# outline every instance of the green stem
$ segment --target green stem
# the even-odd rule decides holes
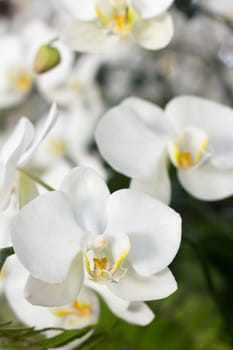
[[[230,335],[232,330],[227,316],[222,308],[221,303],[220,303],[218,294],[216,292],[214,283],[211,274],[208,264],[208,262],[203,253],[201,247],[188,237],[183,237],[183,239],[184,243],[188,244],[193,250],[199,262],[204,278],[206,282],[207,288],[219,312],[220,313],[225,324],[225,326],[229,333]]]
[[[55,189],[39,178],[35,175],[33,174],[29,171],[24,168],[18,168],[19,171],[30,178],[37,183],[49,191],[55,191]]]

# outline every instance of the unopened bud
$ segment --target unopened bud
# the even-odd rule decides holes
[[[34,70],[37,74],[41,74],[49,71],[58,65],[61,61],[61,57],[59,52],[58,49],[49,45],[42,45],[39,49],[34,60]]]

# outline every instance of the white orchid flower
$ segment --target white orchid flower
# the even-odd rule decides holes
[[[131,187],[148,193],[168,203],[170,199],[170,184],[167,169],[167,160],[168,156],[177,169],[179,179],[183,187],[192,195],[203,200],[219,200],[233,195],[233,112],[231,108],[222,105],[205,99],[193,96],[180,96],[172,100],[166,107],[165,112],[157,106],[143,100],[132,98],[127,99],[117,107],[106,113],[97,126],[96,139],[99,149],[104,158],[118,171],[132,178]]]
[[[25,53],[22,40],[18,35],[6,33],[2,33],[0,37],[1,58],[0,61],[0,108],[8,108],[18,104],[22,102],[27,96],[30,92],[32,88],[33,84],[33,74]]]
[[[158,0],[154,1],[148,0],[90,0],[83,2],[72,0],[61,0],[72,15],[77,19],[66,27],[62,35],[62,41],[72,49],[83,52],[99,52],[104,51],[113,46],[123,39],[124,42],[129,36],[143,48],[154,50],[164,48],[170,41],[173,34],[173,25],[171,17],[166,12],[173,2],[173,0]]]
[[[60,64],[50,72],[44,74],[43,77],[36,77],[33,70],[33,64],[36,53],[41,45],[45,44],[57,36],[56,32],[49,27],[38,21],[34,21],[27,24],[20,33],[16,33],[12,32],[4,33],[0,36],[1,57],[0,62],[0,108],[10,108],[23,102],[32,90],[35,85],[44,92],[43,86],[47,85],[47,89],[60,85],[70,72],[74,58],[74,54],[66,47],[60,43],[54,43],[54,45],[59,51],[62,59]]]
[[[75,64],[68,67],[68,61],[66,60],[67,70],[61,74],[61,69],[60,65],[53,70],[38,77],[37,82],[37,86],[40,92],[47,100],[56,102],[65,107],[80,105],[84,104],[96,111],[101,111],[103,103],[102,101],[100,92],[95,80],[98,69],[102,61],[99,56],[88,55],[84,55],[79,58]],[[59,79],[55,79],[55,70],[57,69]],[[57,47],[60,51],[59,44],[61,48],[62,43],[57,43]],[[66,50],[70,50],[67,47]],[[64,65],[63,58],[62,60]]]
[[[99,302],[95,293],[88,288],[84,287],[79,294],[78,298],[75,298],[72,303],[58,307],[50,308],[32,305],[24,299],[23,291],[28,273],[15,256],[8,259],[7,264],[7,270],[8,272],[6,276],[4,286],[6,297],[12,309],[15,313],[19,320],[28,326],[34,327],[37,329],[49,328],[54,327],[54,328],[77,329],[81,329],[97,323],[99,318]],[[89,338],[94,331],[87,332],[87,334],[71,343],[59,349],[67,350],[79,345]],[[46,334],[49,338],[58,332],[56,331],[50,332]]]
[[[105,299],[112,300],[111,308],[113,312],[133,323],[134,314],[144,314],[143,319],[136,321],[140,324],[148,324],[153,318],[153,314],[142,301],[165,298],[176,290],[177,286],[174,278],[168,267],[176,254],[179,247],[181,236],[181,221],[179,216],[176,212],[160,202],[147,195],[131,190],[120,190],[111,195],[103,179],[94,170],[79,167],[72,170],[65,178],[59,191],[51,192],[38,197],[22,208],[15,218],[12,224],[12,241],[16,254],[23,265],[29,271],[30,275],[25,288],[25,296],[30,303],[37,305],[50,306],[59,306],[70,302],[75,299],[85,283],[90,287],[98,291]]]
[[[14,189],[14,186],[17,174],[17,168],[23,167],[25,165],[29,162],[33,154],[46,136],[56,121],[58,117],[58,113],[55,103],[51,108],[46,121],[38,131],[26,117],[21,118],[16,126],[14,131],[8,140],[4,145],[1,150],[0,155],[0,210],[4,210],[8,205],[11,193]]]
[[[71,304],[56,308],[51,308],[36,306],[34,306],[26,301],[23,294],[23,289],[28,277],[28,273],[15,256],[13,256],[7,261],[8,273],[6,279],[6,295],[9,302],[19,319],[24,323],[30,326],[34,326],[37,328],[56,327],[71,328],[83,328],[98,322],[99,314],[99,302],[94,292],[87,288],[83,288],[79,295],[79,299],[75,298]]]
[[[131,303],[127,309],[119,311],[119,304],[124,305],[125,301],[117,297],[109,291],[108,293],[102,291],[103,286],[99,286],[95,292],[88,287],[84,286],[76,299],[71,304],[50,308],[32,305],[24,297],[24,286],[27,280],[28,272],[20,263],[16,257],[11,257],[7,263],[7,268],[8,272],[5,279],[4,288],[8,302],[17,316],[24,324],[38,328],[55,327],[60,327],[68,329],[82,328],[99,323],[98,322],[100,311],[100,307],[96,292],[102,297],[112,312],[121,318],[130,323],[141,325],[145,325],[151,322],[154,318],[153,312],[149,309],[145,303],[138,303],[140,302]],[[87,339],[85,337],[80,339],[82,342]]]

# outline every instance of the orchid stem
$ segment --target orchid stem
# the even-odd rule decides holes
[[[18,168],[19,171],[30,178],[43,187],[49,191],[55,191],[55,189],[39,178],[33,174],[29,171],[23,168]]]

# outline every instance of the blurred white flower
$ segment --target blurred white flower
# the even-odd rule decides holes
[[[58,117],[58,112],[56,106],[57,105],[53,105],[44,124],[37,131],[34,127],[30,121],[26,118],[21,118],[16,127],[14,131],[9,138],[2,148],[0,154],[0,210],[5,210],[9,202],[12,191],[15,191],[14,185],[16,180],[17,174],[17,168],[21,167],[28,163],[34,153],[40,144],[46,136],[56,121]]]
[[[44,91],[41,86],[46,84],[47,88],[60,85],[70,72],[73,63],[74,57],[73,53],[66,47],[60,43],[54,43],[53,46],[59,50],[61,57],[61,63],[51,71],[43,75],[43,78],[34,74],[33,68],[33,64],[36,53],[41,45],[46,43],[58,36],[56,32],[41,22],[37,21],[31,21],[19,33],[13,32],[8,32],[0,34],[0,47],[1,51],[0,68],[0,108],[10,108],[23,102],[31,91],[35,84]]]
[[[159,107],[143,100],[132,98],[126,99],[123,103],[106,113],[97,126],[96,137],[97,144],[102,155],[116,170],[132,178],[131,188],[144,191],[168,203],[170,199],[170,183],[168,175],[167,162],[168,155],[178,172],[178,177],[183,187],[192,195],[203,200],[219,200],[233,195],[233,112],[230,108],[214,102],[193,96],[181,96],[174,99],[167,105],[165,112]]]
[[[173,25],[171,17],[166,12],[173,2],[173,0],[156,0],[158,1],[144,0],[89,0],[84,3],[73,0],[61,0],[64,5],[76,19],[76,20],[68,25],[62,34],[62,41],[73,49],[82,52],[101,52],[106,50],[115,45],[121,41],[126,41],[129,37],[136,41],[142,47],[153,50],[160,49],[169,44],[173,34]]]
[[[84,165],[94,169],[106,179],[108,174],[104,168],[102,160],[96,151],[88,149],[93,141],[93,135],[99,115],[99,106],[85,106],[81,103],[63,112],[56,124],[38,149],[33,158],[32,164],[33,168],[43,171],[42,177],[46,182],[51,183],[54,188],[58,188],[67,172],[73,167],[79,165]],[[41,124],[43,124],[45,120],[41,120]]]
[[[39,329],[55,327],[59,327],[67,329],[80,329],[97,323],[99,318],[99,302],[97,297],[94,292],[89,289],[84,287],[79,294],[78,298],[75,298],[72,303],[58,307],[50,308],[38,306],[34,306],[26,301],[23,294],[24,286],[26,282],[28,273],[15,256],[8,259],[7,264],[7,271],[4,288],[8,302],[18,318],[26,325]],[[67,350],[84,342],[92,334],[92,330],[84,336],[76,340],[70,344],[59,349]],[[58,333],[59,335],[59,331],[48,331],[46,335],[50,337]]]
[[[32,89],[33,83],[33,73],[28,61],[24,51],[23,43],[17,35],[4,33],[0,37],[0,47],[1,51],[0,66],[0,108],[6,108],[11,107],[23,101]]]
[[[111,195],[103,179],[94,170],[79,167],[70,171],[63,181],[60,191],[51,192],[38,197],[22,208],[13,221],[12,226],[12,242],[19,260],[30,273],[25,290],[25,295],[28,301],[35,305],[52,306],[58,306],[71,302],[75,299],[85,283],[109,300],[109,295],[113,295],[116,301],[114,305],[110,306],[113,312],[119,314],[128,321],[133,322],[133,313],[143,314],[145,318],[135,318],[139,324],[148,324],[153,318],[153,314],[142,301],[165,298],[176,290],[177,286],[174,277],[167,267],[171,262],[176,254],[179,247],[181,236],[181,221],[179,215],[167,206],[147,195],[131,190],[120,190]]]

